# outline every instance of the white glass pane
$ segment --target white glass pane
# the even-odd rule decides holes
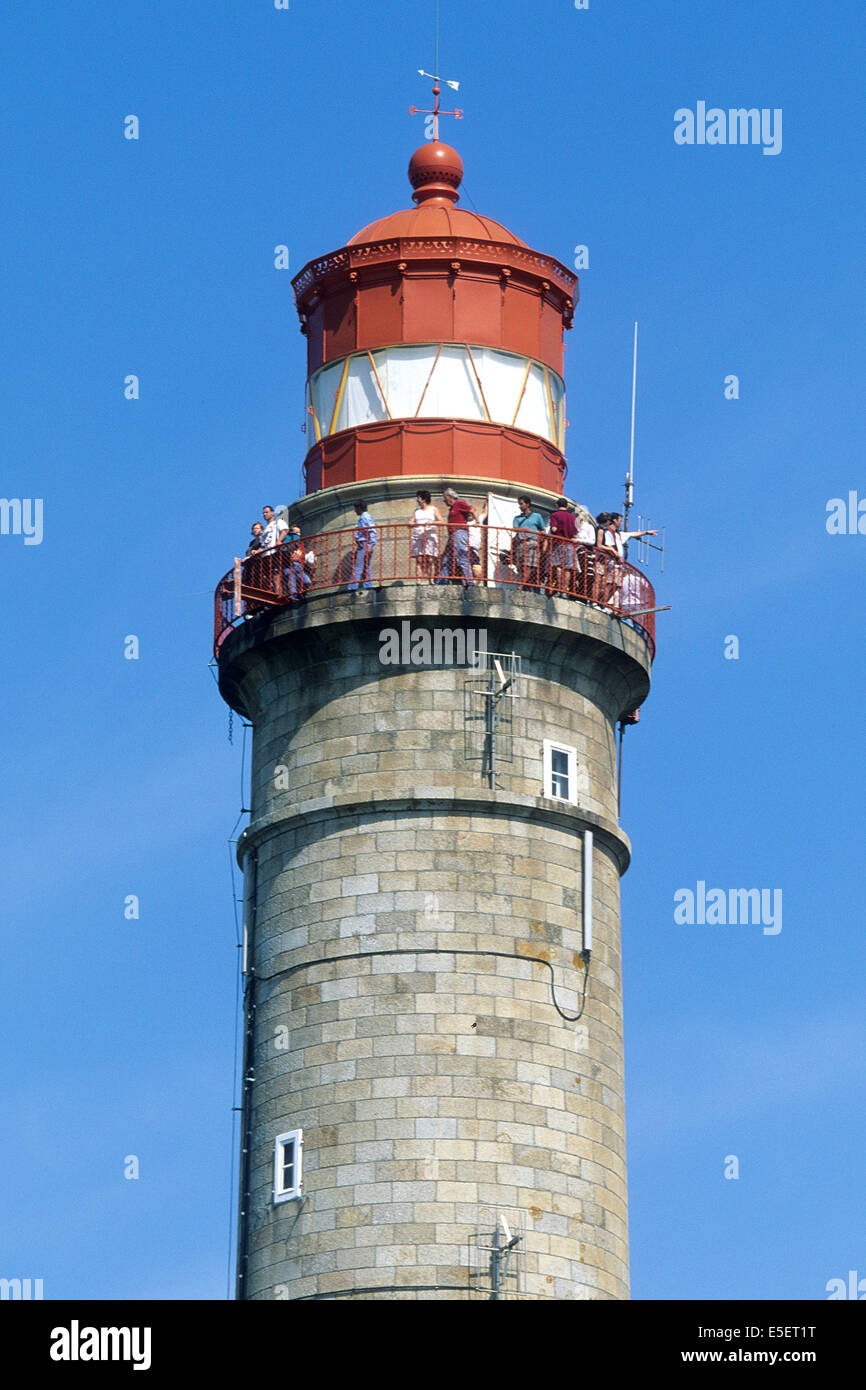
[[[335,428],[340,430],[384,420],[388,418],[370,358],[364,354],[355,356],[350,359],[348,374],[338,419]]]
[[[436,345],[392,348],[374,354],[378,371],[392,417],[397,418],[409,418],[414,417],[438,349]],[[420,413],[425,413],[429,401],[426,396]]]
[[[311,387],[314,406],[323,436],[329,433],[336,397],[343,371],[344,359],[324,367],[311,378]]]
[[[457,346],[443,346],[422,406],[421,415],[442,418],[480,420],[485,418],[481,395],[465,348]]]
[[[549,408],[543,371],[539,366],[532,364],[524,393],[515,423],[516,427],[552,440],[554,437],[551,425]]]
[[[526,368],[526,359],[487,348],[475,348],[472,353],[480,376],[486,401],[492,420],[505,425],[510,425],[514,417]]]

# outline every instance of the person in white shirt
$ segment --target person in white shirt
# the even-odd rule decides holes
[[[625,559],[625,546],[629,540],[647,535],[657,535],[657,529],[622,532],[620,528],[623,518],[620,513],[600,513],[597,519],[598,527],[597,545],[600,551],[607,557],[603,566],[604,577],[603,596],[600,601],[607,606],[623,607],[620,593],[623,575],[623,563]]]
[[[416,563],[416,578],[420,581],[425,579],[432,584],[435,578],[439,553],[439,527],[444,527],[444,520],[437,507],[433,506],[430,491],[422,490],[416,494],[417,506],[413,513],[413,529],[411,537],[410,552]]]
[[[265,504],[262,509],[264,528],[262,535],[261,566],[260,570],[262,582],[265,586],[280,591],[282,579],[282,560],[281,549],[283,538],[288,533],[288,524],[281,518],[276,518],[273,507]]]
[[[288,525],[284,519],[275,517],[273,506],[263,505],[262,512],[264,520],[264,529],[262,537],[262,549],[270,549],[282,543],[285,533],[289,530]]]
[[[576,575],[576,594],[582,600],[593,602],[597,601],[595,550],[597,535],[597,527],[588,515],[584,515],[579,522],[575,539],[576,555],[575,561]]]

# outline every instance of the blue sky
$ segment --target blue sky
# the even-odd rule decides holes
[[[241,742],[209,674],[213,591],[265,501],[290,501],[300,490],[305,359],[289,281],[308,259],[341,246],[360,226],[409,202],[405,167],[424,130],[407,112],[430,96],[415,69],[432,67],[432,3],[293,1],[286,12],[269,3],[69,6],[47,2],[10,18],[2,103],[4,444],[2,496],[44,499],[43,543],[0,534],[4,640],[4,1123],[0,1275],[44,1278],[46,1297],[225,1298],[231,1181],[236,949],[227,841],[241,805]],[[640,321],[636,475],[638,508],[668,530],[665,569],[648,568],[663,603],[653,693],[625,743],[623,822],[635,849],[623,896],[632,1278],[635,1298],[824,1299],[827,1280],[866,1270],[860,1153],[864,1145],[863,732],[865,535],[827,535],[827,501],[866,487],[863,459],[863,19],[859,4],[758,0],[718,7],[556,0],[470,5],[441,0],[441,73],[460,80],[465,120],[442,125],[465,159],[464,201],[570,265],[576,244],[590,247],[567,360],[569,493],[595,511],[619,504],[628,451],[632,323]],[[675,144],[674,111],[706,105],[782,109],[783,149]],[[673,894],[697,885],[782,889],[784,927],[675,925]],[[273,246],[290,247],[291,273],[274,270]],[[140,140],[122,138],[127,114],[140,117]],[[128,373],[140,376],[140,400],[123,398]],[[740,1179],[723,1178],[726,1155],[739,1157]],[[140,897],[139,920],[123,918],[128,894]],[[124,1179],[125,1156],[138,1156],[140,1179]],[[740,399],[725,400],[724,379],[739,376]],[[122,655],[128,634],[140,638],[139,660]],[[739,637],[739,660],[724,659],[726,636]]]

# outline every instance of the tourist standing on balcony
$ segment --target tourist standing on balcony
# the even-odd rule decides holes
[[[250,541],[245,553],[245,558],[242,571],[244,583],[258,586],[261,582],[261,575],[262,565],[260,559],[251,557],[260,557],[263,549],[263,524],[257,521],[252,524]]]
[[[410,553],[416,563],[416,579],[433,583],[435,579],[436,565],[439,555],[439,543],[437,527],[444,524],[442,515],[432,503],[430,492],[421,489],[416,495],[417,505],[412,518],[414,525],[411,538]]]
[[[583,517],[578,527],[576,541],[576,593],[579,598],[588,601],[597,601],[596,554],[597,526],[588,515]],[[578,580],[578,574],[582,574]]]
[[[287,556],[286,572],[288,593],[290,600],[305,600],[306,590],[310,587],[315,566],[315,556],[312,551],[307,551],[301,539],[301,532],[299,526],[291,526],[284,539],[283,548]]]
[[[274,553],[288,530],[288,524],[282,517],[276,518],[273,506],[263,505],[262,512],[265,524],[262,536],[262,550],[271,553],[267,558],[263,557],[261,568],[261,581],[263,586],[280,592],[282,579],[282,553]]]
[[[361,580],[365,589],[373,589],[374,585],[370,578],[370,569],[373,552],[378,540],[374,519],[367,509],[365,500],[359,499],[353,504],[358,520],[354,534],[355,551],[352,575],[352,581],[347,587],[350,592],[356,592]]]
[[[471,587],[473,583],[470,567],[468,523],[477,521],[476,514],[469,503],[459,498],[456,492],[451,488],[446,488],[443,494],[445,502],[449,505],[448,522],[448,540],[443,553],[439,576],[434,583],[441,585],[456,577],[458,570],[463,577],[463,588]]]
[[[470,526],[467,531],[469,550],[469,556],[473,578],[478,582],[483,578],[484,555],[485,549],[484,537],[488,516],[489,507],[486,503],[477,517],[477,524]]]
[[[550,532],[553,539],[551,555],[552,583],[554,590],[571,598],[576,597],[575,585],[576,565],[575,540],[578,532],[577,521],[569,507],[567,499],[560,497],[557,501],[557,509],[550,515]],[[550,596],[553,590],[548,586],[546,593]]]
[[[625,546],[629,540],[650,535],[654,536],[658,534],[657,529],[647,529],[636,531],[621,531],[623,516],[619,513],[608,513],[609,521],[609,526],[614,535],[615,547],[621,559],[625,560]]]
[[[276,517],[272,506],[266,505],[261,508],[265,523],[262,538],[262,549],[271,549],[282,542],[284,536],[288,529],[288,525],[282,517]]]
[[[539,579],[540,551],[542,543],[540,537],[545,531],[545,524],[539,513],[533,509],[531,500],[528,496],[522,495],[517,498],[520,510],[513,520],[512,527],[523,534],[513,536],[512,544],[512,557],[521,579],[521,588],[538,590],[540,586]]]
[[[619,606],[623,611],[640,607],[643,600],[642,590],[644,581],[635,571],[625,568],[620,564],[620,583]],[[648,529],[622,532],[621,528],[623,517],[621,513],[611,513],[610,518],[610,526],[613,532],[615,546],[622,562],[626,557],[626,546],[629,540],[646,536],[654,536],[658,534],[657,529]]]
[[[620,528],[623,518],[621,513],[600,513],[597,519],[597,546],[607,557],[604,564],[604,581],[602,603],[616,607],[620,606],[619,594],[622,587],[625,557],[625,545],[631,539],[658,534],[656,529],[646,529],[639,531],[622,532]]]

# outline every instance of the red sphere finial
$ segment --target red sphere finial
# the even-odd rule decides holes
[[[439,141],[425,143],[414,152],[409,164],[409,178],[414,190],[412,199],[418,204],[431,200],[455,203],[459,200],[458,188],[463,176],[463,164],[459,154],[451,147]]]

